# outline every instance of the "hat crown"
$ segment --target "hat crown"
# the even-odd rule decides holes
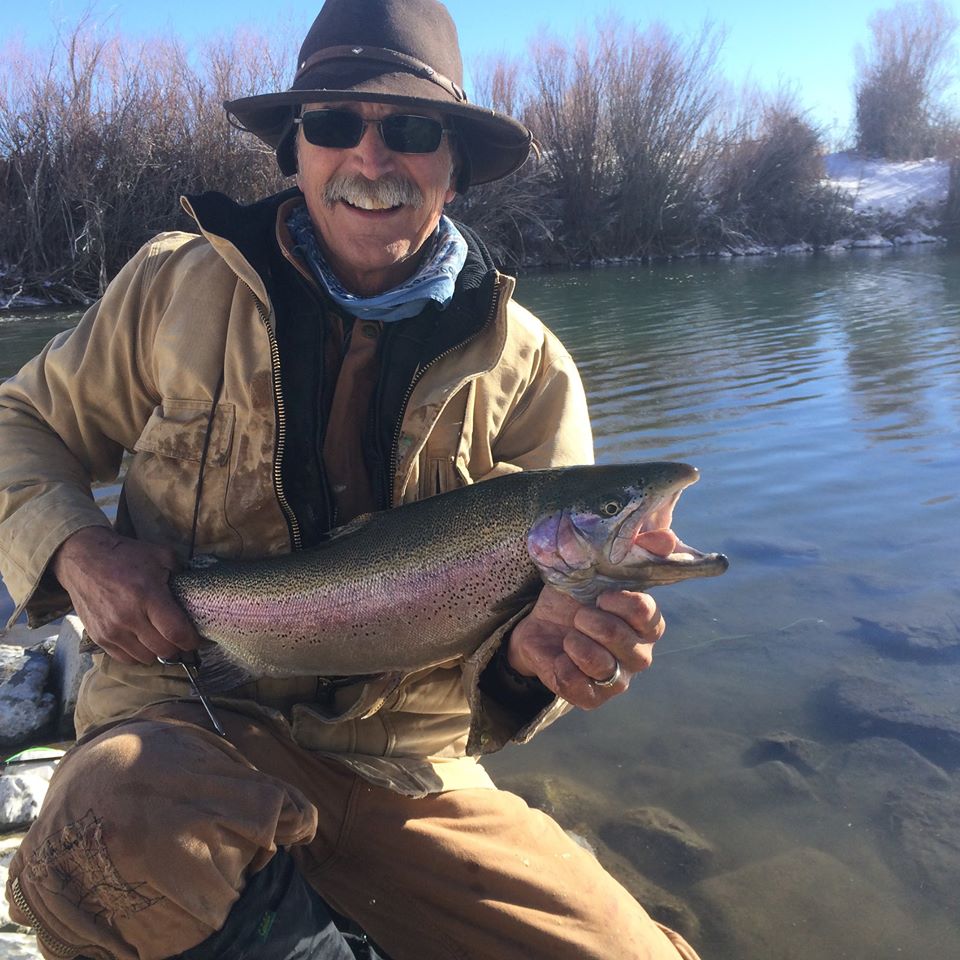
[[[456,27],[445,6],[435,0],[326,0],[300,48],[298,67],[322,50],[338,47],[356,47],[361,58],[363,47],[391,50],[417,59],[462,87],[463,69]]]

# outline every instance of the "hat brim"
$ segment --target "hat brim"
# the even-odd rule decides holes
[[[490,109],[463,102],[423,95],[428,82],[401,72],[381,74],[367,82],[359,82],[346,89],[314,87],[246,97],[224,102],[224,107],[237,126],[252,133],[265,143],[278,150],[278,160],[285,173],[291,172],[281,155],[285,139],[291,136],[298,107],[305,103],[358,102],[378,102],[439,111],[451,120],[458,142],[468,155],[471,185],[498,180],[519,168],[527,158],[531,148],[532,134],[525,125],[513,118]]]

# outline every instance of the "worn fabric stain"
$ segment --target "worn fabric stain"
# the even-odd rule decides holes
[[[75,907],[110,925],[127,918],[165,899],[161,896],[148,896],[139,891],[147,885],[145,881],[130,883],[121,877],[110,857],[103,836],[102,819],[89,810],[82,818],[66,825],[58,835],[51,836],[37,848],[23,872],[31,882],[61,896]]]

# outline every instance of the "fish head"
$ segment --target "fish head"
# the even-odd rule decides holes
[[[688,464],[661,462],[592,469],[590,486],[567,496],[568,504],[543,515],[528,529],[527,550],[545,582],[585,602],[592,602],[604,589],[643,589],[690,578],[720,575],[729,565],[723,554],[702,552],[682,542],[672,530],[674,508],[683,490],[699,479],[699,472]]]

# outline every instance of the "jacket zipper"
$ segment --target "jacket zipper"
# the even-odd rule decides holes
[[[302,546],[302,535],[299,522],[285,495],[282,483],[282,460],[286,442],[286,415],[282,392],[279,351],[279,347],[264,306],[250,287],[241,279],[254,301],[259,315],[267,332],[271,357],[272,375],[277,425],[277,438],[275,449],[273,467],[273,476],[275,493],[288,525],[294,550],[300,550]]]
[[[67,944],[44,928],[39,919],[27,902],[20,885],[20,880],[17,876],[10,884],[10,889],[13,901],[27,918],[37,937],[41,941],[48,951],[58,957],[71,958],[79,956],[85,948]],[[99,954],[111,960],[116,960],[115,955],[101,947],[97,947]]]
[[[394,491],[399,455],[398,451],[403,419],[408,403],[417,384],[426,372],[439,361],[475,340],[492,322],[499,304],[500,294],[500,274],[496,273],[489,312],[485,323],[469,337],[444,351],[422,366],[418,366],[404,395],[391,444],[388,473],[389,494],[388,499],[389,508],[395,506]]]

